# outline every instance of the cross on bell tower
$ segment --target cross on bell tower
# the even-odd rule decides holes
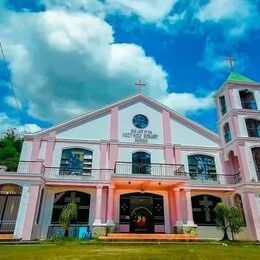
[[[226,60],[229,64],[231,72],[233,72],[234,67],[234,63],[235,59],[231,56],[230,56],[226,58]]]
[[[141,93],[142,93],[142,88],[147,85],[144,83],[143,84],[140,78],[139,81],[135,83],[135,85],[138,89],[138,92]]]

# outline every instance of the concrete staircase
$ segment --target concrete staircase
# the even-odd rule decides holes
[[[129,233],[110,233],[106,235],[108,236],[101,236],[100,235],[99,240],[106,241],[177,241],[197,241],[198,237],[193,235],[187,234],[149,234]]]

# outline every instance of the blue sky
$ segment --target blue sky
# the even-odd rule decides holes
[[[216,113],[212,95],[226,79],[229,73],[229,69],[225,60],[229,54],[236,58],[235,70],[257,81],[260,81],[260,0],[204,0],[200,1],[176,0],[105,0],[101,1],[97,0],[5,0],[0,6],[0,38],[5,52],[8,68],[14,84],[20,108],[20,113],[15,109],[13,96],[9,85],[3,60],[0,60],[0,130],[4,131],[8,127],[14,126],[21,130],[24,124],[29,132],[38,130],[107,104],[135,93],[134,82],[140,78],[146,83],[145,93],[181,113],[217,132],[216,123]]]

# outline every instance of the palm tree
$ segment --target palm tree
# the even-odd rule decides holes
[[[222,202],[221,202],[216,205],[215,209],[216,215],[216,223],[218,227],[222,229],[223,233],[224,236],[223,236],[222,240],[229,240],[228,233],[227,235],[228,229],[229,229],[232,235],[232,239],[234,240],[234,234],[236,234],[240,232],[243,225],[243,221],[240,210],[237,206],[231,206],[227,205]]]
[[[59,218],[59,223],[60,221],[61,226],[65,232],[64,236],[67,237],[68,237],[68,232],[70,224],[72,220],[76,220],[77,218],[77,211],[78,207],[76,203],[73,201],[69,203],[63,208]]]

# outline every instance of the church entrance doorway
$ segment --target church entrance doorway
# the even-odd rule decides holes
[[[14,233],[17,217],[21,198],[22,188],[21,186],[11,184],[8,184],[0,186],[0,233],[10,234]]]
[[[51,221],[51,225],[49,227],[47,236],[50,238],[53,237],[60,237],[64,236],[64,231],[61,227],[59,220],[62,210],[68,203],[73,202],[77,203],[77,218],[71,221],[70,226],[68,232],[70,237],[79,237],[84,230],[85,234],[89,228],[89,219],[90,203],[90,199],[91,195],[90,194],[78,191],[66,191],[64,192],[56,193],[54,197],[54,201]]]
[[[133,233],[153,233],[157,232],[156,227],[164,225],[164,215],[163,200],[163,196],[147,193],[132,193],[128,194],[121,195],[120,200],[120,224],[124,225],[128,225],[128,232]]]

